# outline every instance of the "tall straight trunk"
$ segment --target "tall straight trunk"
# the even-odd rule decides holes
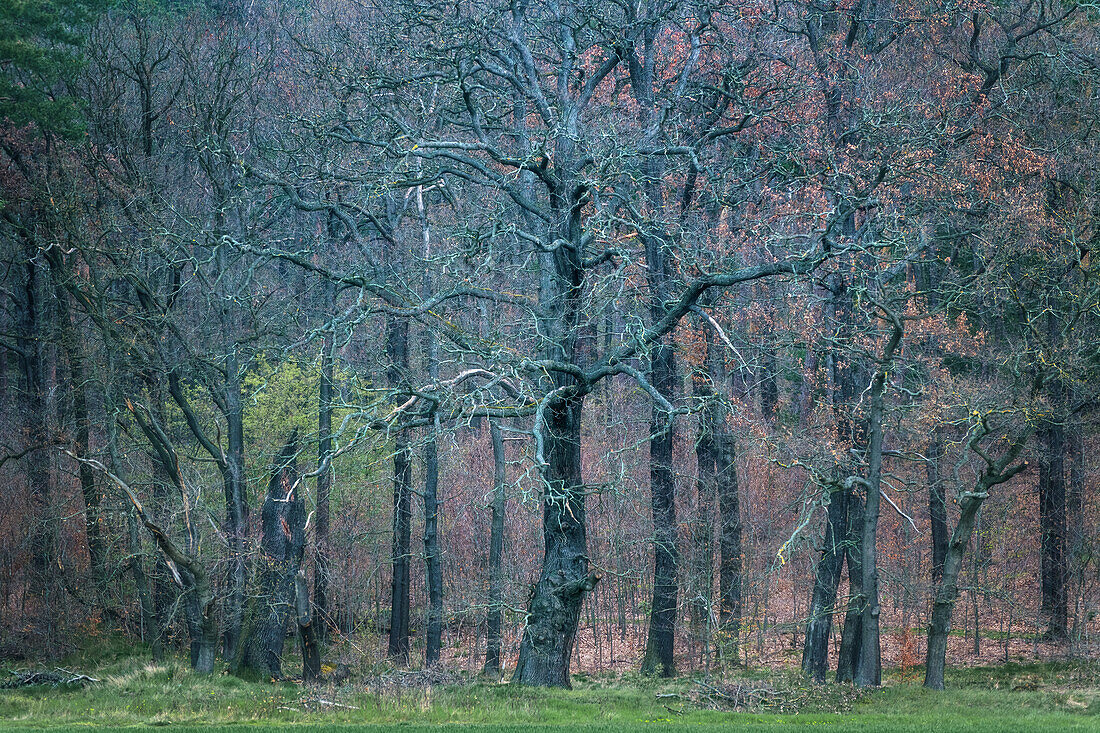
[[[48,256],[57,312],[57,321],[63,347],[68,357],[70,385],[68,405],[75,438],[73,448],[76,455],[87,458],[90,451],[91,422],[87,404],[87,392],[88,388],[84,342],[77,331],[64,282],[68,276],[63,257],[59,251],[53,251]],[[87,463],[78,463],[77,468],[80,487],[85,506],[85,534],[89,557],[90,574],[96,587],[101,587],[105,576],[105,552],[100,525],[100,492],[97,486],[93,469]]]
[[[851,488],[843,484],[845,468],[842,463],[836,468],[839,485],[832,489],[827,510],[825,543],[817,562],[804,643],[802,669],[815,681],[824,682],[828,667],[828,644],[831,633],[839,585],[847,557],[851,576],[850,546],[852,518],[850,508],[853,496]],[[828,397],[835,421],[835,431],[839,443],[859,444],[859,424],[854,424],[846,410],[855,393],[853,366],[840,358],[833,344],[829,344],[822,354],[828,382]],[[846,335],[851,326],[851,310],[846,282],[840,274],[833,274],[821,294],[825,300],[822,312],[823,319],[837,329],[841,336]],[[808,389],[801,399],[803,416],[808,416],[812,407]],[[857,628],[846,620],[843,630],[844,635]],[[807,358],[807,370],[815,367],[817,359]],[[842,652],[838,676],[843,672],[844,656]],[[847,671],[847,678],[851,680],[851,671]],[[849,617],[852,602],[849,598]]]
[[[440,426],[438,414],[433,414],[425,446],[424,537],[426,582],[428,595],[425,662],[429,666],[438,664],[441,652],[443,604],[443,594],[438,533],[438,472],[439,468],[437,440]]]
[[[888,374],[904,334],[903,322],[889,307],[876,303],[877,307],[891,324],[892,330],[880,358],[870,386],[869,433],[865,487],[864,513],[860,547],[862,612],[859,657],[854,682],[861,686],[878,686],[881,682],[881,648],[880,634],[879,575],[877,563],[877,531],[880,513],[885,407],[885,394]]]
[[[809,613],[806,627],[801,669],[818,683],[824,682],[828,669],[828,648],[839,585],[844,563],[848,513],[848,491],[840,489],[830,493],[826,520],[824,542],[816,569]]]
[[[743,612],[742,604],[743,546],[736,453],[736,442],[722,415],[721,420],[713,427],[716,452],[716,491],[718,498],[720,525],[719,548],[720,553],[719,566],[719,625],[723,639],[724,664],[736,663],[740,629]]]
[[[545,463],[542,467],[543,489],[543,525],[544,555],[542,568],[529,603],[528,622],[522,638],[514,681],[522,684],[571,688],[569,671],[584,595],[594,588],[600,577],[590,571],[587,545],[585,495],[581,472],[581,420],[583,397],[573,398],[552,402],[547,408],[546,428],[542,440]]]
[[[859,686],[878,686],[881,682],[880,615],[877,556],[877,533],[880,511],[880,487],[881,483],[885,385],[886,373],[884,369],[879,369],[872,381],[870,415],[870,437],[868,449],[868,482],[865,499],[861,544],[861,598],[862,602],[860,654],[854,681]]]
[[[327,641],[331,620],[329,591],[330,579],[330,500],[333,478],[333,468],[328,464],[332,451],[332,425],[334,378],[333,350],[334,346],[334,332],[327,329],[322,342],[321,369],[319,391],[318,424],[318,466],[323,469],[317,476],[315,555],[313,598],[314,611],[310,615],[311,620],[316,619],[320,623],[312,623],[311,629],[321,642]],[[333,315],[335,286],[330,282],[326,284],[329,315]]]
[[[1067,568],[1066,538],[1067,534],[1065,468],[1066,441],[1064,424],[1057,408],[1055,418],[1045,424],[1038,436],[1044,451],[1039,468],[1041,610],[1047,624],[1046,634],[1049,638],[1060,641],[1068,637],[1068,596],[1066,588]],[[1060,403],[1060,394],[1056,394],[1053,402]],[[1057,393],[1057,386],[1051,389]]]
[[[489,420],[489,426],[492,444],[494,475],[492,510],[490,526],[490,541],[488,563],[488,609],[486,629],[486,657],[483,671],[487,674],[498,674],[501,668],[501,633],[503,610],[503,543],[505,516],[505,493],[506,471],[503,440],[500,428],[495,420]]]
[[[693,624],[700,628],[709,627],[713,591],[714,531],[716,492],[716,457],[712,429],[714,421],[713,413],[720,409],[716,402],[715,390],[712,386],[714,375],[703,375],[697,369],[692,376],[692,386],[695,399],[703,402],[703,408],[699,415],[699,426],[695,448],[697,468],[696,489],[697,515],[692,534],[694,547],[692,572],[693,590],[690,604]],[[715,348],[710,339],[710,328],[706,333],[708,357],[711,349]]]
[[[931,572],[933,589],[938,586],[942,577],[942,571],[947,551],[948,539],[946,500],[943,481],[940,474],[940,466],[944,453],[943,442],[937,427],[933,432],[933,437],[927,449],[926,475],[929,488],[929,509],[931,529],[932,557],[932,567]]]
[[[229,540],[232,556],[229,571],[230,575],[222,653],[230,660],[238,655],[247,591],[247,541],[249,512],[245,482],[244,465],[243,405],[239,365],[235,354],[232,350],[226,361],[227,378],[223,395],[227,434],[227,449],[225,455],[225,464],[222,470],[226,507],[226,536]]]
[[[1067,547],[1067,587],[1072,582],[1074,594],[1075,619],[1073,637],[1079,637],[1083,628],[1086,612],[1082,606],[1086,599],[1084,592],[1087,561],[1083,561],[1088,555],[1084,552],[1088,529],[1084,521],[1083,511],[1086,486],[1086,468],[1084,448],[1083,427],[1079,418],[1074,418],[1066,427],[1067,453],[1069,457],[1068,481],[1066,505]]]
[[[407,664],[409,659],[411,516],[412,475],[411,470],[412,456],[408,441],[403,432],[399,432],[396,437],[393,457],[393,534],[392,545],[391,613],[388,646],[388,654],[400,663]],[[398,387],[405,381],[408,364],[408,323],[402,319],[394,317],[388,324],[387,347],[390,364],[388,375],[391,386]]]
[[[49,385],[48,319],[45,308],[47,290],[45,274],[39,265],[34,246],[29,241],[26,246],[25,281],[24,285],[25,305],[20,332],[20,343],[25,381],[23,413],[29,451],[26,457],[26,475],[31,501],[29,541],[32,574],[29,585],[32,594],[43,601],[47,608],[52,602],[52,591],[55,584],[59,534],[52,506],[54,490],[54,473],[51,469],[50,451],[46,448],[51,441],[50,414],[52,410]]]
[[[656,401],[652,408],[650,451],[650,475],[651,507],[654,529],[654,577],[652,601],[647,642],[642,664],[642,673],[669,677],[675,674],[674,648],[678,590],[677,571],[678,554],[675,503],[675,479],[673,461],[675,433],[672,417]],[[654,388],[668,401],[673,397],[675,380],[675,363],[669,335],[654,347],[651,359],[650,376]]]
[[[442,641],[443,599],[442,575],[438,529],[438,475],[439,469],[438,438],[440,430],[439,414],[433,411],[427,431],[425,447],[424,532],[425,564],[428,605],[425,661],[427,666],[439,663]],[[431,236],[423,185],[416,188],[416,203],[421,226],[423,267],[422,284],[422,297],[429,299],[432,291],[431,268]],[[424,332],[424,355],[429,378],[433,382],[439,381],[439,351],[437,339],[429,327]]]

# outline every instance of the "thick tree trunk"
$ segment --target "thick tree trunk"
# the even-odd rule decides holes
[[[801,669],[816,682],[824,683],[828,668],[828,647],[837,598],[838,589],[844,563],[848,513],[848,499],[850,492],[840,489],[830,493],[825,530],[824,543],[817,566],[808,619],[806,626]]]
[[[505,516],[505,492],[506,470],[503,440],[500,428],[495,421],[490,420],[489,425],[492,444],[494,471],[494,479],[488,567],[488,609],[486,629],[486,658],[483,672],[487,674],[498,674],[501,669],[501,633],[503,610],[503,543]]]
[[[29,589],[33,595],[43,601],[43,612],[53,604],[52,593],[57,580],[56,572],[59,540],[59,528],[52,504],[55,478],[48,447],[51,442],[50,416],[53,410],[49,386],[49,329],[45,303],[48,290],[45,274],[39,265],[34,246],[28,242],[25,251],[26,255],[24,292],[25,306],[20,332],[23,371],[25,376],[24,415],[27,447],[33,449],[26,455],[26,478],[31,500],[30,527],[28,540],[31,557],[31,575]]]
[[[184,580],[185,589],[183,594],[185,610],[190,639],[190,658],[192,669],[197,673],[210,674],[214,672],[218,642],[218,632],[212,592],[208,581],[204,575],[199,576],[181,568],[179,573]]]
[[[569,670],[584,594],[592,589],[600,578],[589,570],[585,517],[585,490],[582,484],[580,442],[583,398],[575,397],[568,400],[554,402],[546,408],[547,418],[543,442],[543,513],[544,559],[539,579],[533,589],[529,604],[528,621],[522,638],[514,681],[522,684],[571,688]]]
[[[862,628],[863,606],[862,583],[862,533],[864,522],[864,499],[862,494],[853,489],[847,492],[847,510],[848,518],[844,546],[848,578],[848,601],[842,630],[836,678],[838,682],[853,682],[860,663],[862,647]]]
[[[292,435],[278,456],[262,509],[262,534],[258,567],[260,591],[252,612],[251,638],[243,638],[245,667],[253,669],[268,678],[282,678],[281,659],[289,621],[296,609],[296,581],[304,553],[306,510],[297,490],[300,478],[297,466],[298,436]]]

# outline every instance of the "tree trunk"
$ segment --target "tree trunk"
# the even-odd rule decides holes
[[[877,532],[880,510],[885,410],[885,395],[888,373],[904,333],[903,324],[899,317],[885,305],[875,303],[877,307],[892,325],[892,330],[870,385],[869,436],[867,452],[867,476],[863,484],[866,488],[861,543],[861,589],[862,610],[859,658],[854,681],[859,686],[878,686],[881,682],[881,656],[879,618],[880,614],[877,557]]]
[[[433,417],[433,424],[429,427],[425,449],[424,532],[425,564],[428,605],[425,662],[427,666],[438,664],[440,659],[443,615],[442,578],[438,532],[438,448],[439,418],[436,413]]]
[[[306,510],[297,490],[300,478],[297,466],[298,437],[294,433],[281,451],[275,465],[262,511],[262,535],[259,560],[259,595],[252,613],[251,638],[243,638],[240,643],[245,644],[244,667],[254,669],[265,677],[277,679],[282,677],[281,658],[289,621],[296,608],[296,581],[304,553]]]
[[[440,662],[443,612],[443,593],[438,532],[438,437],[440,430],[439,415],[433,411],[427,431],[425,450],[424,533],[426,583],[428,596],[428,608],[425,662],[429,667]],[[416,188],[416,202],[421,228],[423,268],[422,281],[422,297],[429,299],[432,291],[431,268],[431,236],[423,185]],[[424,331],[424,355],[429,378],[433,382],[439,381],[439,361],[438,344],[434,333],[427,327]]]
[[[31,499],[30,527],[28,539],[31,556],[31,574],[29,591],[44,603],[43,612],[53,604],[52,593],[55,584],[59,537],[59,530],[53,510],[54,478],[48,446],[51,442],[50,415],[52,411],[49,386],[48,319],[45,309],[47,290],[45,275],[39,265],[34,246],[28,242],[25,248],[26,255],[25,308],[21,325],[20,342],[25,379],[24,408],[28,453],[25,459],[27,468],[26,477]]]
[[[674,647],[678,589],[677,576],[678,556],[675,505],[675,479],[673,467],[673,458],[675,434],[673,420],[663,407],[654,402],[652,409],[650,449],[650,474],[651,506],[654,529],[654,583],[648,637],[641,669],[642,673],[651,675],[659,672],[664,678],[675,675]],[[671,401],[674,395],[675,363],[669,335],[654,347],[650,371],[652,385],[665,399]]]
[[[244,469],[243,409],[239,368],[235,353],[231,353],[226,362],[227,378],[224,391],[224,416],[226,420],[228,443],[225,455],[225,465],[222,470],[226,508],[225,536],[229,539],[232,555],[230,567],[229,591],[226,608],[226,626],[223,637],[224,655],[230,659],[237,657],[241,635],[247,588],[247,560],[248,508]]]
[[[719,409],[713,387],[714,375],[702,375],[698,370],[692,376],[694,397],[704,403],[699,419],[698,435],[695,447],[697,467],[696,491],[698,509],[693,531],[693,591],[690,605],[693,624],[700,628],[709,630],[713,591],[714,531],[716,492],[716,462],[714,437],[712,431],[714,420],[713,413]],[[708,328],[707,333],[707,351],[713,349]]]
[[[1039,434],[1040,442],[1044,449],[1039,468],[1040,535],[1041,553],[1041,610],[1047,623],[1047,637],[1057,641],[1064,641],[1068,635],[1068,598],[1066,588],[1066,538],[1065,429],[1057,407],[1055,417],[1045,425]],[[1057,394],[1053,401],[1060,404]],[[1057,386],[1051,389],[1057,393]]]
[[[719,558],[719,624],[722,641],[722,653],[725,664],[736,663],[738,656],[739,635],[743,612],[742,605],[743,542],[736,454],[736,441],[726,424],[723,412],[714,428],[716,455],[716,491],[718,496],[720,523]]]
[[[836,678],[838,682],[853,682],[860,663],[862,647],[862,628],[863,606],[862,583],[862,532],[864,521],[864,497],[857,491],[851,488],[847,493],[847,524],[844,546],[848,572],[848,592],[849,596],[842,630]]]
[[[931,529],[932,555],[932,582],[933,588],[938,586],[942,577],[942,571],[947,551],[948,535],[946,501],[943,482],[940,473],[940,463],[943,458],[944,449],[938,429],[934,429],[933,438],[928,447],[926,474],[929,487],[929,509]]]
[[[868,471],[861,542],[861,591],[862,609],[859,663],[856,668],[855,683],[861,686],[878,686],[881,682],[881,654],[879,620],[880,614],[877,557],[877,530],[880,512],[880,486],[881,482],[885,384],[886,374],[883,368],[876,373],[871,386],[870,430]]]
[[[801,669],[818,683],[824,682],[828,669],[828,646],[844,562],[848,515],[848,491],[841,489],[830,493],[825,530],[824,543],[816,570],[808,620],[806,626]]]
[[[158,663],[164,660],[164,651],[162,629],[154,604],[148,576],[145,571],[145,559],[136,512],[132,510],[127,513],[127,531],[130,557],[129,566],[133,576],[138,596],[139,606],[145,638],[150,645],[153,661]],[[109,466],[112,472],[121,477],[126,478],[118,450],[118,423],[113,414],[114,404],[110,404],[112,412],[107,421]],[[108,355],[110,376],[114,378],[113,358]],[[112,398],[115,393],[113,388],[108,388],[109,403],[115,402]]]
[[[942,578],[936,593],[928,634],[926,658],[926,672],[924,686],[930,689],[943,690],[947,642],[950,629],[953,609],[958,597],[958,579],[980,507],[987,493],[972,493],[964,496],[960,504],[960,518],[952,534],[944,561]]]
[[[311,612],[308,583],[303,570],[300,568],[295,578],[295,605],[298,634],[303,662],[303,681],[307,683],[319,681],[321,677],[321,668],[320,651],[313,621],[314,616]]]
[[[184,596],[185,614],[188,626],[190,639],[190,658],[192,669],[196,672],[209,675],[214,671],[218,641],[218,633],[212,593],[208,580],[203,576],[197,576],[181,568],[180,573],[185,585]]]
[[[315,558],[313,598],[314,616],[319,622],[311,627],[321,642],[327,641],[331,620],[329,592],[330,522],[330,498],[334,473],[331,465],[327,465],[332,451],[332,422],[334,381],[333,347],[334,333],[327,329],[322,344],[322,355],[319,391],[318,426],[318,466],[324,468],[317,476]],[[334,284],[326,283],[330,312],[334,306]]]
[[[90,446],[90,420],[87,403],[87,391],[88,387],[83,339],[78,335],[69,303],[69,296],[62,284],[67,276],[64,262],[60,252],[48,257],[57,305],[57,317],[63,345],[68,356],[70,385],[69,389],[71,416],[75,434],[73,449],[78,456],[89,458]],[[93,469],[87,464],[78,462],[77,468],[81,492],[85,505],[85,533],[89,556],[89,568],[94,585],[101,589],[106,570],[106,561],[100,525],[100,493],[96,483]]]
[[[411,450],[403,433],[399,432],[395,438],[393,480],[394,487],[391,598],[391,613],[388,646],[388,654],[399,663],[407,664],[409,659],[410,584],[411,516]],[[398,387],[403,383],[408,367],[407,343],[408,337],[408,325],[403,319],[393,318],[388,325],[387,346],[390,363],[388,374],[391,386]]]
[[[553,402],[546,409],[548,416],[543,442],[543,512],[544,558],[539,580],[533,588],[529,604],[528,621],[522,638],[514,681],[522,684],[571,688],[569,670],[584,594],[592,589],[600,578],[589,570],[585,517],[585,490],[582,484],[580,451],[582,396]]]
[[[490,420],[489,425],[492,443],[494,470],[494,481],[488,564],[488,609],[486,629],[486,657],[483,673],[495,675],[501,671],[501,632],[503,609],[503,569],[502,564],[505,515],[505,492],[506,470],[503,441],[500,428],[494,420]]]

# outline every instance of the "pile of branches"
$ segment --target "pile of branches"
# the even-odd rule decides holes
[[[56,668],[52,671],[16,670],[7,670],[14,679],[7,679],[0,682],[0,689],[13,689],[31,686],[49,686],[53,687],[73,685],[81,685],[100,682],[98,679],[62,668]]]
[[[859,689],[846,685],[814,685],[799,677],[788,679],[782,678],[771,680],[740,680],[725,682],[716,682],[697,680],[690,693],[691,701],[700,708],[744,712],[761,712],[788,713],[812,711],[846,712],[861,695]]]
[[[691,692],[692,701],[698,706],[711,709],[723,710],[750,711],[769,710],[778,712],[785,708],[783,697],[779,694],[774,686],[769,683],[761,681],[745,680],[729,683],[721,683],[713,684],[699,679]]]
[[[460,677],[453,673],[440,667],[433,667],[421,670],[395,670],[363,679],[364,686],[370,691],[376,694],[407,690],[420,690],[436,686],[456,684],[462,681]]]

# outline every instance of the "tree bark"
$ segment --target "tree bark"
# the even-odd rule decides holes
[[[697,467],[696,494],[698,508],[693,533],[693,562],[692,579],[694,588],[690,605],[693,624],[709,630],[713,596],[714,531],[716,495],[716,453],[713,433],[714,413],[719,410],[714,388],[715,376],[710,373],[704,374],[698,369],[692,375],[693,396],[704,404],[699,416],[699,424],[695,450]],[[710,351],[715,348],[711,341],[710,328],[705,326],[708,365],[711,359]]]
[[[247,590],[247,554],[248,516],[249,512],[244,471],[243,409],[239,367],[235,353],[231,352],[226,363],[227,378],[224,391],[224,413],[227,429],[227,448],[223,470],[226,510],[226,535],[230,540],[232,555],[230,569],[230,585],[226,611],[226,627],[224,633],[224,654],[228,659],[236,656],[241,637],[241,630]]]
[[[486,629],[486,658],[483,673],[495,675],[501,671],[501,633],[503,610],[503,567],[502,563],[505,514],[505,493],[506,471],[503,440],[500,428],[494,420],[489,420],[489,426],[492,444],[494,471],[494,479],[488,567],[488,609]]]
[[[300,568],[295,578],[295,605],[298,634],[303,662],[303,681],[307,683],[319,681],[321,677],[321,667],[320,650],[313,620],[315,617],[311,610],[308,584],[304,571]]]
[[[678,555],[675,504],[675,478],[673,468],[673,457],[675,436],[673,419],[656,401],[652,408],[650,451],[650,475],[651,507],[654,529],[654,577],[652,601],[647,642],[641,669],[643,674],[660,674],[663,678],[675,675],[674,647],[678,589],[677,572]],[[653,387],[669,402],[674,398],[675,362],[668,335],[655,346],[651,359],[650,376]]]
[[[845,529],[844,548],[848,571],[848,601],[842,630],[836,678],[838,682],[853,682],[860,663],[862,648],[862,628],[863,606],[862,583],[862,532],[864,521],[864,496],[855,489],[847,489],[847,525]]]
[[[409,660],[410,584],[411,520],[411,451],[404,433],[399,432],[395,439],[393,462],[393,488],[394,486],[391,597],[391,613],[388,646],[388,654],[399,663],[407,664]],[[402,319],[394,318],[388,323],[387,346],[390,363],[388,375],[391,386],[400,386],[404,381],[408,366],[408,323]]]
[[[432,415],[432,424],[427,430],[428,434],[425,446],[424,535],[426,581],[428,596],[428,605],[425,662],[428,667],[439,663],[442,643],[443,594],[438,533],[438,448],[439,418],[437,413]]]
[[[720,519],[719,558],[719,624],[723,640],[724,665],[736,664],[740,629],[743,614],[742,601],[743,546],[739,488],[737,472],[736,440],[727,426],[723,415],[721,422],[715,428],[716,462],[717,468],[716,479]]]
[[[306,512],[304,502],[297,493],[300,477],[297,465],[298,440],[293,433],[277,457],[262,510],[262,535],[258,565],[259,593],[251,622],[251,638],[242,638],[240,643],[245,645],[244,667],[253,669],[267,678],[278,679],[282,677],[281,659],[289,620],[296,609],[296,581],[304,554]]]
[[[1047,422],[1039,433],[1039,440],[1044,449],[1039,468],[1040,537],[1041,561],[1041,610],[1047,623],[1046,635],[1052,640],[1063,641],[1068,637],[1068,596],[1066,588],[1067,567],[1066,539],[1067,533],[1065,467],[1065,430],[1061,415],[1057,414],[1052,420]]]
[[[932,557],[931,575],[933,588],[938,586],[942,578],[943,565],[945,561],[948,543],[948,534],[946,501],[943,481],[940,475],[940,465],[944,451],[941,437],[937,427],[927,450],[926,474],[929,487],[929,509],[931,529]]]
[[[824,542],[816,569],[809,614],[806,626],[801,669],[818,683],[824,682],[828,669],[828,645],[831,634],[833,615],[835,611],[839,584],[844,564],[848,514],[848,502],[849,492],[843,489],[830,492],[826,520]]]
[[[944,561],[943,573],[936,595],[929,627],[926,657],[926,673],[924,687],[943,691],[947,641],[951,626],[952,612],[958,596],[958,578],[963,565],[966,549],[969,543],[981,505],[988,494],[979,492],[965,495],[960,503],[960,518],[952,534]]]
[[[987,464],[973,491],[963,493],[959,498],[960,518],[952,533],[945,559],[942,579],[936,593],[928,634],[926,653],[926,671],[924,685],[928,689],[943,690],[947,642],[953,610],[958,597],[958,579],[965,557],[965,553],[975,526],[979,511],[991,488],[1007,481],[1026,468],[1027,462],[1012,464],[1022,451],[1031,432],[1027,430],[1013,441],[999,460],[994,460],[978,448],[979,441],[994,431],[983,420],[980,431],[972,436],[969,442],[969,448],[980,455]]]
[[[555,401],[545,409],[548,414],[543,443],[545,462],[543,469],[543,528],[544,550],[543,566],[529,603],[528,622],[522,638],[514,681],[522,684],[570,688],[569,670],[584,594],[592,589],[600,578],[589,570],[585,516],[585,491],[582,485],[580,452],[582,397]]]
[[[334,332],[327,329],[322,342],[321,370],[319,388],[318,427],[318,466],[324,469],[317,476],[315,555],[313,602],[315,611],[312,616],[320,621],[311,627],[320,642],[327,640],[332,617],[330,610],[329,586],[330,528],[330,498],[333,480],[333,468],[328,464],[332,450],[332,425],[334,378]],[[333,283],[325,282],[330,316],[334,308],[335,288]]]

